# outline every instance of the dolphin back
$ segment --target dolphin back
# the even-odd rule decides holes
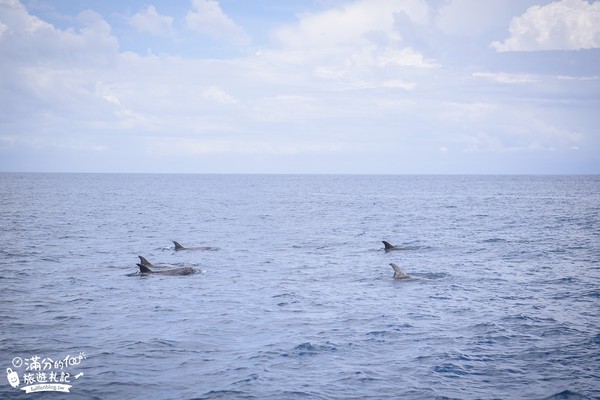
[[[190,275],[195,273],[194,269],[190,267],[186,267],[178,268],[162,271],[153,271],[145,265],[139,263],[137,264],[140,269],[140,273],[143,274],[166,275]]]

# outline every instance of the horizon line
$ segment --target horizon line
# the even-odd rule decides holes
[[[0,174],[63,174],[116,175],[264,175],[297,176],[593,176],[600,175],[600,172],[559,172],[537,173],[526,172],[520,173],[490,172],[467,172],[421,173],[415,172],[411,173],[405,172],[382,172],[384,173],[366,172],[157,172],[123,171],[102,172],[94,171],[0,171]]]

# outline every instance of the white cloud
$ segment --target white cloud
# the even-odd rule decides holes
[[[11,66],[20,65],[43,65],[46,69],[63,63],[72,67],[86,65],[107,66],[114,60],[118,47],[117,39],[111,33],[111,29],[101,15],[92,11],[85,11],[79,14],[75,20],[78,29],[61,30],[35,16],[29,14],[23,5],[16,1],[10,1],[4,0],[0,12],[0,22],[4,27],[0,36],[0,64],[10,62]]]
[[[298,140],[269,140],[267,141],[251,139],[213,139],[191,138],[156,137],[147,138],[147,151],[151,154],[164,155],[185,155],[192,156],[214,154],[241,154],[282,155],[286,156],[295,155],[306,153],[329,153],[339,151],[343,146],[339,143],[313,142]]]
[[[247,33],[222,11],[218,0],[192,0],[192,10],[189,11],[185,18],[188,28],[201,33],[206,34],[214,38],[229,41],[237,45],[247,45],[252,41]]]
[[[65,29],[61,29],[30,14],[20,2],[0,0],[0,23],[6,26],[0,40],[0,69],[3,75],[0,90],[4,95],[0,97],[0,128],[24,136],[46,136],[81,128],[82,132],[95,129],[101,125],[114,127],[115,117],[109,102],[96,96],[94,81],[98,75],[105,73],[114,66],[118,57],[118,42],[111,32],[111,28],[101,15],[92,11],[84,11],[71,20],[74,26]],[[50,143],[47,139],[39,143]]]
[[[138,12],[129,19],[129,23],[138,31],[144,33],[148,33],[157,36],[164,36],[172,33],[173,18],[169,16],[164,16],[159,14],[153,5],[149,5],[146,9]]]
[[[529,74],[517,74],[503,73],[477,72],[472,74],[473,77],[487,79],[498,83],[511,84],[534,83],[539,81],[539,79]]]
[[[386,48],[377,58],[375,62],[378,66],[384,67],[388,65],[392,65],[405,67],[431,68],[440,66],[430,60],[427,60],[422,54],[409,47],[406,47],[401,49],[391,48]]]
[[[316,77],[319,86],[335,90],[343,90],[379,88],[401,88],[407,90],[415,88],[412,76],[413,70],[440,67],[437,63],[408,44],[402,35],[403,23],[424,26],[430,22],[430,10],[426,2],[421,0],[356,0],[319,12],[299,14],[297,23],[290,24],[275,31],[274,36],[282,48],[262,53],[262,57],[283,69],[294,70],[293,76],[305,78],[305,85],[314,85]]]
[[[406,89],[414,88],[414,82],[412,82],[410,70],[419,69],[428,69],[438,67],[436,63],[409,47],[403,48],[394,48],[385,46],[379,50],[375,44],[365,44],[363,48],[359,46],[354,49],[333,49],[327,55],[313,58],[315,54],[308,54],[303,64],[308,65],[314,65],[311,78],[316,77],[331,84],[330,88],[341,89],[354,89],[402,87]]]
[[[211,99],[222,104],[237,104],[238,102],[234,97],[230,95],[226,92],[218,87],[214,86],[210,86],[210,87],[206,89],[201,93],[204,98]]]
[[[562,80],[567,80],[574,81],[572,80],[579,81],[596,81],[600,80],[600,76],[574,76],[560,75],[556,78]]]
[[[400,13],[404,13],[413,21],[424,24],[429,20],[429,8],[423,0],[360,0],[318,13],[300,15],[299,24],[283,28],[276,32],[276,36],[286,47],[295,47],[316,48],[343,45],[353,45],[362,40],[370,33],[380,33],[393,40],[397,40],[401,38],[395,26],[395,16]]]
[[[490,46],[500,52],[513,51],[570,50],[600,48],[600,2],[589,3],[583,0],[561,0],[542,6],[532,6],[523,15],[513,18],[510,24],[510,37],[503,42],[493,41]]]
[[[6,24],[2,24],[4,32],[16,32],[25,31],[33,34],[38,31],[43,29],[52,28],[52,26],[44,21],[34,16],[30,15],[22,4],[17,0],[0,0],[0,18],[3,19]]]

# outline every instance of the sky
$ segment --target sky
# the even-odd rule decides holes
[[[572,0],[196,0],[186,1],[130,0],[0,0],[0,171],[79,172],[412,174],[600,174],[600,1]]]

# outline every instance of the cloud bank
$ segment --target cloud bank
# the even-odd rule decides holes
[[[124,9],[98,10],[67,8],[45,13],[15,0],[0,0],[0,67],[2,71],[0,106],[0,170],[135,171],[174,172],[449,173],[600,172],[597,157],[600,145],[597,129],[600,80],[593,67],[598,61],[598,4],[577,0],[536,3],[497,0],[469,27],[479,2],[456,0],[441,3],[418,0],[357,0],[300,9],[291,5],[236,9],[229,3],[207,0],[158,6],[150,4],[132,12]],[[151,46],[161,46],[158,54],[148,50]]]
[[[543,6],[534,6],[530,8],[522,15],[513,18],[510,24],[510,37],[503,42],[495,41],[490,45],[498,51],[534,51],[557,50],[574,50],[600,48],[600,2],[589,3],[584,0],[562,0]]]

